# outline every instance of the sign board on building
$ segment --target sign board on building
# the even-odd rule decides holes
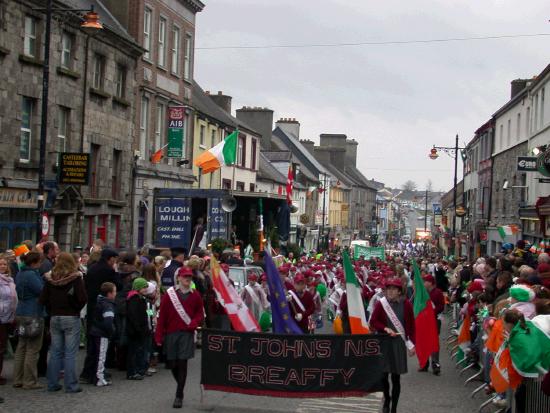
[[[526,172],[536,172],[537,170],[537,157],[523,156],[518,156],[517,159],[517,171]]]
[[[173,106],[168,108],[168,137],[167,158],[183,158],[184,137],[185,125],[185,106]]]
[[[537,169],[543,176],[550,177],[550,150],[545,150],[547,151],[543,152],[537,156]]]
[[[191,213],[191,198],[156,198],[154,208],[154,217],[155,245],[158,247],[182,247],[189,248],[192,222]]]
[[[442,225],[442,215],[440,214],[434,216],[434,224],[437,228],[438,227]]]
[[[436,215],[441,215],[442,213],[441,208],[441,204],[439,203],[433,203],[433,213]]]
[[[90,154],[86,153],[61,153],[59,156],[58,180],[59,184],[74,185],[88,185],[90,165]]]
[[[385,251],[384,247],[367,247],[359,245],[354,245],[354,259],[358,259],[362,256],[367,260],[374,258],[380,258],[381,260],[385,260]]]
[[[207,223],[209,228],[208,239],[210,241],[216,238],[228,239],[228,213],[222,209],[222,204],[221,199],[217,198],[212,198],[209,203],[209,210]]]
[[[37,192],[29,190],[14,188],[10,188],[0,187],[0,208],[37,208]]]

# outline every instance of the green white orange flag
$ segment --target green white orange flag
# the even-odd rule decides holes
[[[237,146],[239,131],[237,129],[229,135],[221,142],[199,156],[197,158],[194,162],[195,166],[201,168],[203,174],[210,173],[215,171],[223,166],[234,164],[236,162],[237,152]]]
[[[542,374],[546,374],[550,369],[550,315],[537,315],[530,322],[528,319],[523,327],[520,322],[512,329],[508,341],[510,354],[512,361],[514,367],[521,376],[535,378]]]
[[[461,349],[465,354],[471,343],[471,319],[469,314],[466,315],[460,327],[458,334],[458,344]]]
[[[510,354],[510,351],[506,343],[503,343],[495,356],[490,372],[491,383],[496,392],[500,393],[504,393],[510,388],[515,389],[521,384],[522,378],[514,368]]]
[[[361,294],[361,289],[357,280],[348,252],[343,252],[343,259],[346,287],[347,303],[350,327],[352,334],[368,334],[369,332],[368,326],[365,314],[365,311]]]
[[[433,304],[427,291],[419,269],[417,264],[413,259],[414,279],[414,287],[415,289],[413,306],[415,319],[415,343],[416,353],[420,367],[424,367],[428,363],[430,355],[434,352],[439,351],[439,339],[438,335],[436,317]]]

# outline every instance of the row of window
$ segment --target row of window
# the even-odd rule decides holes
[[[19,158],[20,162],[28,162],[31,160],[33,135],[33,120],[36,104],[36,99],[30,97],[22,96],[22,111],[20,133],[20,149]],[[57,139],[56,150],[63,153],[66,149],[66,143],[68,138],[70,115],[71,111],[68,107],[58,106],[57,111]]]
[[[512,118],[509,118],[506,122],[506,131],[504,130],[505,124],[501,123],[498,128],[498,139],[495,146],[500,150],[511,146],[515,143],[512,140],[512,134],[515,133],[515,142],[519,142],[521,137],[522,127],[525,132],[526,137],[542,128],[545,124],[545,89],[544,87],[532,97],[533,101],[533,111],[529,105],[526,110],[526,118],[524,122],[522,122],[522,113],[518,112],[515,117],[515,125],[512,124]]]
[[[38,23],[37,19],[31,16],[26,16],[24,26],[24,55],[34,58],[38,58],[38,53],[37,30]],[[75,35],[69,32],[64,31],[61,36],[60,66],[65,69],[73,70],[75,47]],[[95,53],[92,61],[92,87],[96,89],[105,90],[105,79],[106,57],[98,53]],[[115,69],[114,86],[114,92],[115,96],[121,99],[125,99],[126,79],[127,67],[118,62]]]
[[[174,23],[170,30],[168,20],[163,14],[158,16],[156,33],[153,30],[153,10],[147,6],[144,11],[143,40],[143,48],[145,49],[144,58],[149,61],[154,61],[155,57],[152,54],[153,49],[156,49],[156,62],[159,67],[168,70],[168,60],[170,61],[170,72],[179,77],[181,72],[180,63],[181,56],[183,52],[183,77],[186,81],[191,79],[192,58],[192,34],[186,32],[183,41],[183,48],[182,45],[182,29]],[[170,56],[168,57],[168,51],[170,51]]]
[[[30,97],[22,96],[22,110],[19,147],[19,161],[25,163],[30,162],[32,158],[32,150],[34,134],[33,119],[37,100]],[[57,135],[56,152],[61,153],[67,150],[67,143],[70,133],[70,125],[71,109],[63,106],[57,106]],[[111,195],[113,199],[119,199],[121,187],[122,159],[122,151],[114,149],[113,154],[112,170]],[[90,188],[91,196],[95,197],[98,193],[98,177],[100,154],[100,145],[91,144]]]

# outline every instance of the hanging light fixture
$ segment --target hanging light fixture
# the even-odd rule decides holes
[[[80,27],[84,29],[84,30],[92,32],[103,29],[103,27],[100,21],[99,20],[99,16],[94,10],[93,5],[91,9],[91,10],[87,12],[84,16],[84,20]]]
[[[430,151],[429,158],[433,160],[436,160],[439,156],[439,155],[436,148],[435,149],[435,145]]]

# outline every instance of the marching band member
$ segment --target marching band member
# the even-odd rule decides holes
[[[312,315],[315,310],[315,305],[313,299],[313,297],[306,289],[305,277],[301,274],[297,274],[294,279],[294,290],[288,290],[287,299],[290,305],[291,314],[295,319],[298,325],[302,330],[304,334],[308,334],[309,331],[308,326],[308,320],[310,315]]]

